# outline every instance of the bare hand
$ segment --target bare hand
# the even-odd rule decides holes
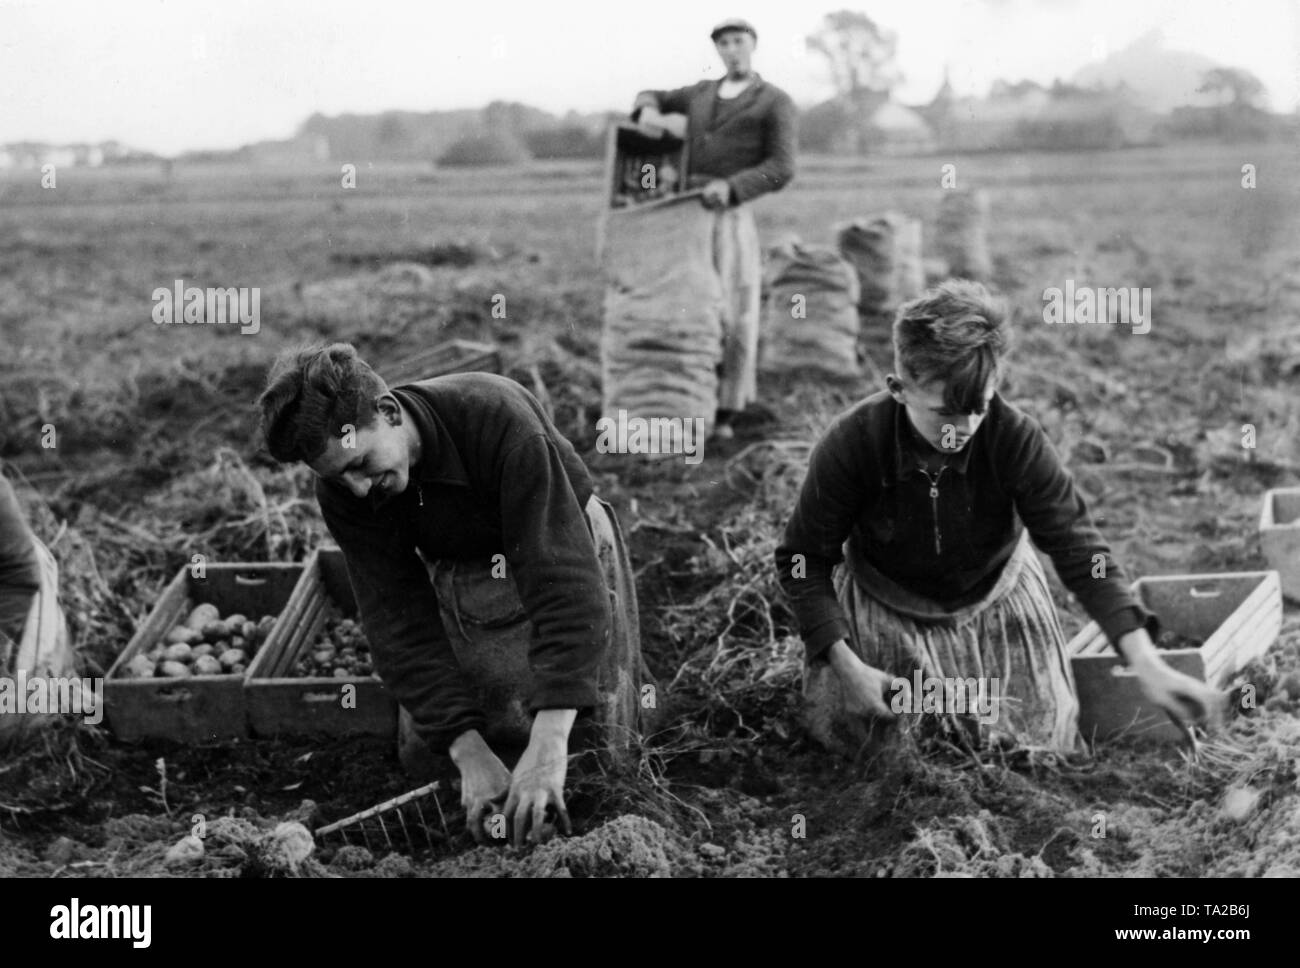
[[[511,779],[505,814],[511,826],[513,844],[518,847],[525,843],[538,844],[549,838],[554,829],[546,822],[548,810],[553,808],[561,831],[566,835],[571,834],[571,825],[563,798],[568,756],[568,735],[577,710],[541,710],[536,715],[529,744],[516,767]]]
[[[1226,712],[1224,694],[1202,681],[1173,669],[1159,654],[1145,629],[1139,628],[1123,635],[1117,643],[1118,649],[1126,658],[1144,696],[1150,701],[1180,722],[1188,720],[1214,727],[1220,724]]]
[[[886,699],[894,687],[895,677],[866,664],[841,640],[832,646],[830,660],[844,687],[847,711],[852,715],[868,718],[893,719],[897,716]],[[904,701],[910,697],[910,686],[903,679]]]
[[[731,200],[731,187],[727,181],[720,179],[715,179],[705,185],[702,195],[702,202],[706,208],[715,209],[722,209],[727,207]]]
[[[451,749],[451,755],[461,774],[461,803],[466,811],[467,826],[477,843],[485,843],[487,839],[483,820],[499,810],[510,789],[511,775],[499,758],[492,751],[476,730],[471,730],[457,738]]]
[[[1179,721],[1189,721],[1214,728],[1223,720],[1225,695],[1202,681],[1172,668],[1158,657],[1155,662],[1135,670],[1141,690],[1149,701],[1164,710]]]

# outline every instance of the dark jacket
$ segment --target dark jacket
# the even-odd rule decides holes
[[[429,560],[468,558],[483,560],[502,552],[534,630],[529,659],[535,685],[528,708],[591,708],[597,701],[596,668],[610,635],[610,606],[584,508],[593,490],[586,467],[528,391],[514,381],[489,373],[454,374],[396,388],[391,391],[413,415],[424,447],[406,490],[378,508],[369,498],[359,500],[340,484],[317,480],[316,493],[328,528],[342,549],[378,674],[413,718],[416,732],[441,751],[466,729],[484,730],[485,721],[459,668],[441,622],[436,594],[417,549]]]
[[[780,581],[792,605],[810,659],[818,658],[837,640],[848,637],[849,624],[832,586],[832,568],[843,560],[846,540],[851,562],[857,555],[907,590],[954,609],[974,602],[990,591],[1026,527],[1038,548],[1050,556],[1061,580],[1114,643],[1125,633],[1143,626],[1155,636],[1159,624],[1129,590],[1127,580],[1092,521],[1082,498],[1039,424],[995,393],[986,417],[970,441],[937,478],[937,497],[919,467],[918,455],[929,446],[915,432],[904,408],[883,390],[836,418],[813,452],[798,503],[775,555]],[[797,578],[793,555],[804,555],[803,577]],[[1093,555],[1102,555],[1104,573],[1097,567]]]
[[[32,534],[23,514],[12,485],[0,475],[0,632],[16,642],[21,638],[32,602],[40,588],[40,571]],[[0,661],[0,675],[5,672],[4,663]]]
[[[684,113],[688,116],[689,174],[725,179],[731,187],[733,203],[739,204],[781,188],[790,182],[795,173],[796,109],[790,97],[779,88],[758,78],[735,99],[722,100],[717,95],[721,80],[702,82],[675,90],[641,92],[655,99],[660,110],[666,113]]]

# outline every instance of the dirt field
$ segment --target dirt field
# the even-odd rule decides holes
[[[636,777],[575,776],[570,800],[579,835],[528,853],[473,847],[447,793],[448,836],[412,855],[319,843],[308,862],[281,862],[275,823],[326,823],[408,789],[388,742],[249,741],[201,747],[120,744],[100,730],[61,730],[0,763],[0,875],[277,875],[1039,876],[1300,874],[1300,618],[1289,609],[1280,641],[1250,674],[1262,708],[1234,720],[1194,764],[1177,755],[1103,744],[1086,763],[1023,756],[982,760],[893,749],[856,763],[836,762],[808,745],[796,715],[800,648],[771,570],[771,553],[819,427],[867,389],[765,384],[764,404],[696,467],[595,454],[602,293],[592,247],[600,192],[594,165],[469,174],[360,167],[357,190],[341,190],[337,171],[178,170],[172,182],[155,173],[62,172],[54,192],[29,180],[0,180],[0,333],[0,453],[64,569],[66,606],[90,669],[107,668],[170,576],[197,551],[215,560],[298,560],[324,536],[304,470],[283,470],[258,454],[250,405],[277,350],[307,338],[349,339],[382,371],[410,352],[456,336],[497,340],[510,375],[548,395],[560,427],[583,453],[631,539],[650,663],[666,688],[670,725],[650,743]],[[1041,420],[1076,476],[1118,557],[1132,576],[1263,568],[1256,529],[1263,490],[1296,481],[1299,466],[1300,166],[1293,150],[1218,148],[957,159],[959,184],[989,189],[998,285],[1019,311],[1019,343],[1005,395]],[[835,220],[896,207],[934,224],[943,157],[805,166],[794,186],[757,206],[765,243],[788,233],[829,243]],[[1071,278],[1081,285],[1151,287],[1151,333],[1042,324],[1042,290]],[[193,285],[261,287],[260,333],[153,324],[151,292],[180,278]],[[189,832],[198,813],[216,827],[201,858],[167,863],[166,852]],[[1054,584],[1067,634],[1082,626],[1080,609]],[[1240,187],[1245,163],[1257,166],[1258,189]],[[1242,450],[1242,424],[1255,425],[1258,448]],[[44,424],[56,425],[57,448],[39,446]],[[884,330],[867,340],[884,370]],[[506,319],[492,317],[494,295],[505,295]]]

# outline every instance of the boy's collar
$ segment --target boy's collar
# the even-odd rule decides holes
[[[894,433],[895,481],[903,481],[918,473],[922,456],[938,452],[916,432],[906,412],[906,408],[891,397],[895,409],[894,420]],[[972,437],[957,455],[950,455],[946,466],[962,476],[966,474],[975,437]]]
[[[415,417],[417,431],[421,436],[422,450],[421,460],[411,476],[422,482],[444,483],[468,486],[470,482],[461,459],[440,416],[422,395],[411,387],[395,388],[391,391]]]

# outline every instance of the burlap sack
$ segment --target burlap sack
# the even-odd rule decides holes
[[[893,211],[879,215],[859,218],[836,226],[836,234],[840,253],[856,270],[860,286],[859,309],[863,318],[891,316],[902,303],[921,294],[924,288],[924,275],[921,260],[921,221]]]
[[[704,418],[706,430],[712,426],[717,404],[717,368],[722,355],[722,288],[713,264],[714,215],[694,197],[646,205],[609,214],[604,222],[601,252],[606,287],[601,345],[602,375],[602,415],[617,420],[620,409],[630,417]]]
[[[986,191],[945,190],[941,201],[935,237],[937,254],[947,262],[950,276],[987,282],[992,274],[992,263],[987,237],[989,214],[989,201]]]
[[[862,376],[857,357],[859,282],[854,268],[830,247],[787,242],[769,251],[769,291],[763,348],[763,370],[774,373],[803,373],[853,379]]]

